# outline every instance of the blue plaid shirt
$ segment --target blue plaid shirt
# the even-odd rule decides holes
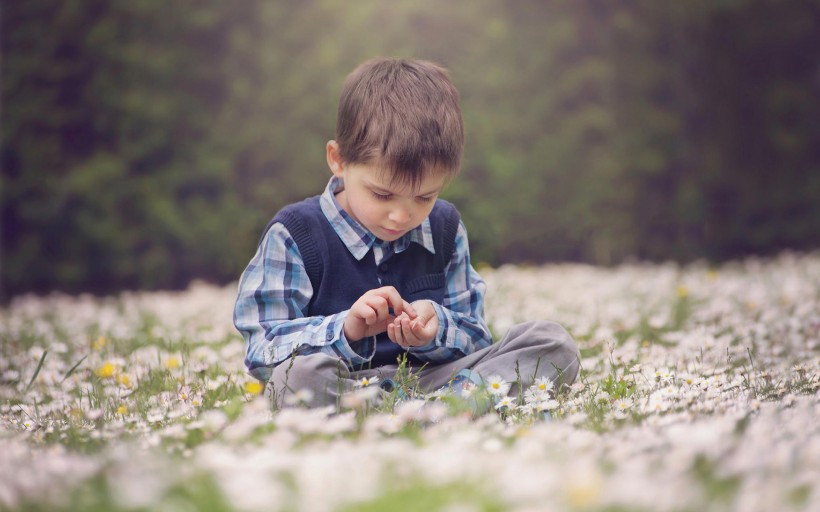
[[[296,244],[282,223],[275,223],[269,229],[240,279],[233,323],[247,341],[245,363],[251,375],[261,380],[268,381],[274,366],[290,358],[292,354],[323,352],[342,358],[351,366],[366,364],[375,353],[375,343],[353,343],[359,351],[351,347],[342,330],[348,310],[327,316],[305,316],[313,291]],[[420,360],[436,364],[452,361],[493,344],[484,319],[483,303],[486,285],[470,264],[468,241],[465,226],[460,222],[457,232],[454,254],[444,270],[448,289],[441,304],[434,304],[439,324],[438,334],[430,345],[408,349]],[[418,243],[431,252],[435,252],[429,219],[394,242],[383,242],[358,223],[339,206],[334,194],[343,189],[343,182],[333,176],[320,198],[321,209],[328,221],[354,257],[360,260],[373,248],[376,265],[408,248],[410,243]]]

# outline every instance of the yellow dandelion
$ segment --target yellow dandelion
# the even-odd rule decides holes
[[[112,363],[108,362],[97,368],[95,372],[98,377],[106,379],[107,378],[111,378],[114,376],[116,368]]]
[[[167,369],[172,370],[178,368],[180,365],[179,361],[176,357],[172,356],[170,357],[169,357],[164,361],[164,365]]]
[[[245,383],[244,388],[247,393],[255,395],[261,393],[263,389],[263,385],[258,381],[250,381]]]
[[[127,414],[128,410],[126,406],[125,405],[121,405],[116,409],[116,413],[120,415],[123,415]]]

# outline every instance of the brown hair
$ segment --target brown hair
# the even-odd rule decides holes
[[[338,111],[336,137],[342,160],[347,163],[371,164],[376,162],[392,171],[394,182],[417,186],[421,181],[424,173],[433,169],[445,171],[451,178],[458,171],[463,150],[464,138],[458,91],[450,80],[445,69],[429,61],[392,58],[376,58],[363,63],[348,76],[342,89]]]

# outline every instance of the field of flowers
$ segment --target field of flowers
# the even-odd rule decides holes
[[[273,410],[262,387],[243,372],[243,342],[230,324],[235,288],[195,284],[183,293],[128,293],[106,298],[79,296],[18,297],[0,311],[0,511],[204,510],[407,511],[581,510],[588,511],[820,510],[820,254],[785,254],[773,259],[751,259],[715,267],[636,264],[607,269],[576,265],[482,269],[488,285],[487,317],[496,336],[517,322],[538,317],[562,323],[577,339],[583,355],[581,376],[570,389],[552,390],[546,398],[534,391],[504,402],[480,418],[470,418],[459,398],[422,397],[368,407],[366,386],[340,408]]]

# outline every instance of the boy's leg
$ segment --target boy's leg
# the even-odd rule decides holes
[[[337,405],[342,395],[353,390],[357,380],[365,377],[376,376],[383,373],[381,368],[351,372],[341,359],[322,353],[297,356],[274,367],[273,373],[269,382],[277,407],[284,407],[289,405],[288,397],[301,390],[308,390],[312,396],[307,405],[316,406]]]
[[[447,385],[454,375],[462,369],[469,369],[486,379],[494,374],[513,384],[509,393],[512,397],[519,393],[519,376],[523,390],[529,387],[538,377],[547,377],[555,383],[556,388],[562,384],[572,385],[580,369],[580,356],[576,344],[564,328],[557,323],[546,321],[532,321],[513,326],[502,339],[490,346],[451,363],[423,369],[419,374],[419,382],[427,392]]]

